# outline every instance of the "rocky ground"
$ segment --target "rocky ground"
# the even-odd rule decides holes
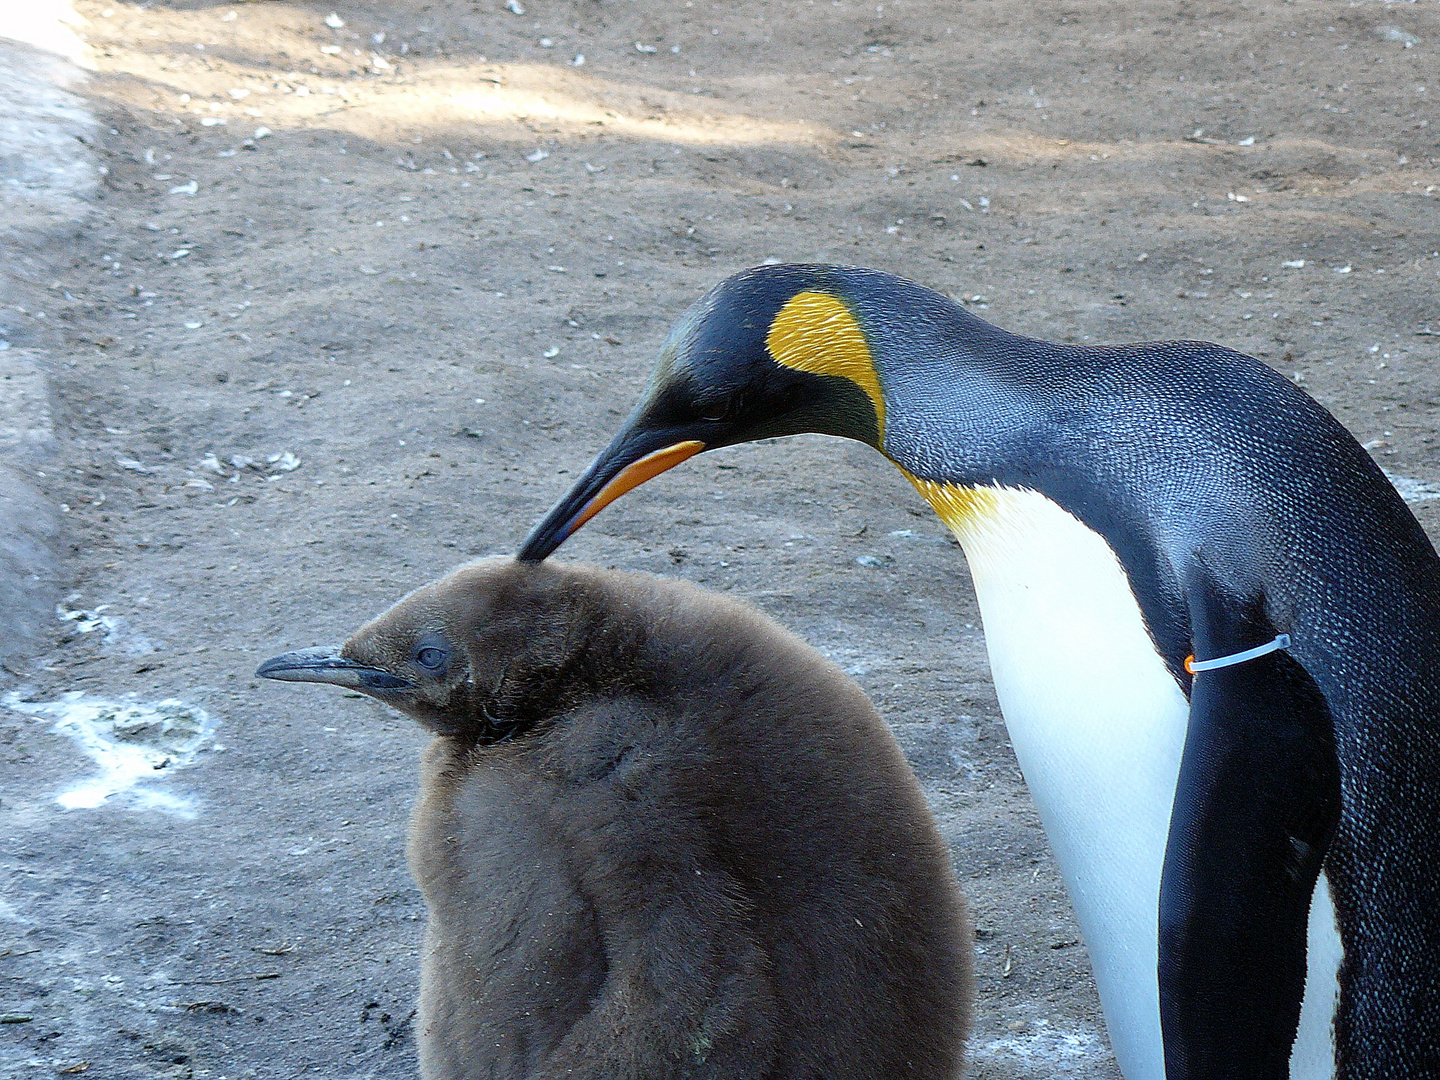
[[[15,466],[58,523],[52,538],[34,510],[20,515],[56,553],[59,615],[6,661],[0,717],[0,1073],[18,1080],[87,1070],[100,1077],[410,1077],[420,899],[402,863],[420,732],[369,700],[253,680],[255,664],[276,651],[334,641],[407,590],[471,555],[510,551],[607,438],[640,390],[664,330],[702,290],[737,269],[767,260],[863,263],[919,279],[1009,330],[1067,342],[1205,338],[1260,356],[1322,400],[1407,488],[1426,527],[1436,532],[1440,255],[1440,10],[1434,3],[1198,2],[856,0],[595,0],[256,2],[79,0],[92,77],[76,91],[98,123],[72,151],[101,178],[82,213],[11,222],[0,343],[45,369],[53,440]],[[563,557],[684,576],[753,600],[844,665],[871,693],[911,756],[949,840],[976,916],[980,999],[973,1076],[1114,1078],[1084,949],[999,719],[963,557],[903,479],[868,449],[815,437],[706,454],[627,497],[568,543]]]

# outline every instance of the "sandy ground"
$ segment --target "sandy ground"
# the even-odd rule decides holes
[[[48,362],[56,449],[26,472],[63,527],[61,611],[30,655],[6,661],[0,759],[0,1069],[6,1077],[402,1077],[415,1073],[410,1025],[422,904],[402,861],[421,733],[369,700],[254,681],[256,662],[277,651],[333,641],[410,588],[471,555],[510,551],[607,438],[638,393],[665,328],[701,291],[730,272],[769,259],[862,263],[917,278],[1010,330],[1070,342],[1205,338],[1260,356],[1320,398],[1423,501],[1440,473],[1432,416],[1440,400],[1439,8],[1435,3],[1199,2],[849,0],[354,2],[329,4],[81,1],[95,74],[79,91],[101,122],[85,152],[106,169],[83,226],[42,228],[11,239],[0,340]],[[902,478],[867,449],[808,437],[712,453],[636,491],[567,544],[563,557],[682,575],[753,600],[843,664],[878,701],[923,780],[976,913],[980,999],[973,1076],[1114,1078],[1084,950],[1000,722],[963,557]],[[1436,501],[1414,504],[1433,535]]]

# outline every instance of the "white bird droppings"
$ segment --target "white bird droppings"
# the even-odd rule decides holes
[[[196,816],[191,798],[156,789],[146,783],[187,765],[212,736],[217,723],[202,709],[173,698],[155,702],[115,702],[70,690],[53,702],[27,702],[17,691],[4,695],[3,705],[10,710],[36,717],[54,718],[53,731],[67,735],[100,767],[100,774],[60,792],[54,798],[66,809],[91,809],[122,802],[136,809],[158,809],[190,820]]]
[[[971,1053],[973,1060],[1000,1059],[1018,1065],[1022,1076],[1060,1077],[1074,1075],[1088,1065],[1111,1057],[1097,1033],[1085,1031],[1063,1031],[1050,1027],[1047,1021],[1041,1020],[1034,1024],[1033,1032],[981,1043],[972,1040]]]

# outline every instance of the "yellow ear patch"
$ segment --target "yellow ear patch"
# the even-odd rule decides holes
[[[842,376],[857,384],[871,399],[876,411],[877,427],[883,441],[885,418],[885,403],[873,361],[860,326],[844,302],[829,294],[805,290],[788,301],[772,321],[765,342],[775,362],[789,368],[820,375]]]

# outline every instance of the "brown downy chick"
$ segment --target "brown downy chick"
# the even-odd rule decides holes
[[[586,1080],[799,1080],[951,1080],[960,1074],[972,995],[970,932],[946,848],[899,747],[863,692],[831,663],[754,608],[679,581],[579,567],[492,560],[465,566],[415,592],[355,633],[341,649],[292,652],[265,662],[257,674],[281,680],[330,682],[360,690],[414,717],[438,734],[425,754],[409,844],[409,862],[428,904],[417,1028],[425,1080],[491,1077]]]

